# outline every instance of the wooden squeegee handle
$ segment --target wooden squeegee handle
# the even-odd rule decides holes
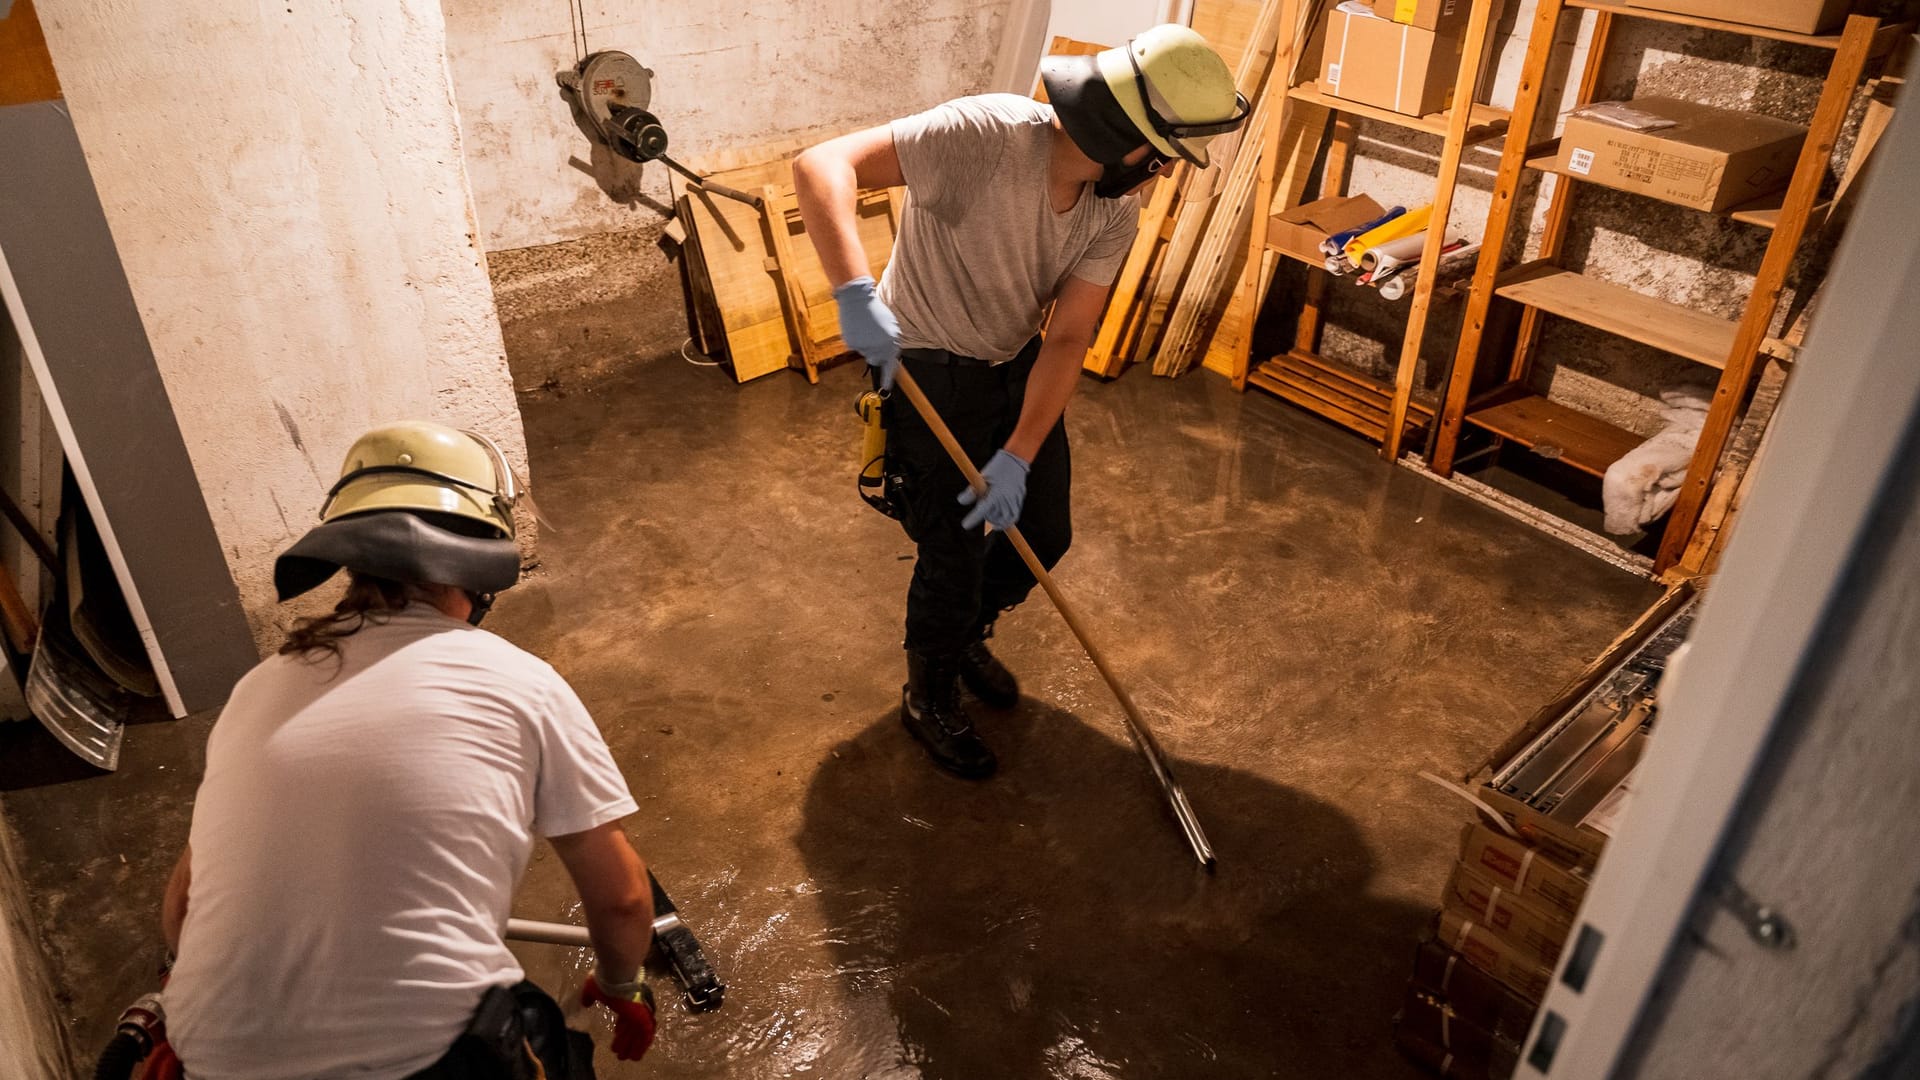
[[[1184,792],[1172,774],[1164,754],[1132,698],[1089,635],[1080,618],[1017,527],[1009,526],[1003,531],[1068,626],[1120,704],[1129,734],[1146,760],[1197,860],[1209,870],[1215,865],[1215,854]],[[984,497],[988,485],[902,362],[895,369],[896,388],[903,392],[979,497]]]

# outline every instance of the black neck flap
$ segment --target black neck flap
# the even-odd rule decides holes
[[[408,511],[376,511],[340,518],[313,528],[275,561],[275,581],[278,599],[283,602],[316,588],[342,568],[405,583],[449,585],[485,595],[505,590],[517,582],[520,563],[518,548],[512,539],[466,536],[434,525]]]

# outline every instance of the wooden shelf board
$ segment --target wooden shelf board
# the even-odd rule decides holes
[[[1496,285],[1496,295],[1716,368],[1724,368],[1738,329],[1735,323],[1552,265],[1541,260],[1514,267],[1501,275]]]
[[[1309,353],[1296,351],[1272,358],[1250,373],[1247,381],[1290,402],[1358,432],[1377,442],[1383,441],[1394,388],[1382,381],[1348,370]],[[1406,422],[1409,430],[1430,421],[1432,409],[1418,402],[1411,402]]]
[[[1733,220],[1769,229],[1777,228],[1783,201],[1786,193],[1784,189],[1729,209],[1726,213]],[[1809,229],[1817,228],[1819,222],[1823,221],[1833,208],[1833,202],[1830,200],[1814,204],[1809,216]]]
[[[1777,227],[1779,215],[1786,191],[1783,189],[1720,212],[1719,216],[1724,216],[1743,223],[1770,229]],[[1559,140],[1555,139],[1530,149],[1525,162],[1527,169],[1563,176],[1586,183],[1598,183],[1590,178],[1571,173],[1558,167]],[[1828,201],[1816,204],[1811,213],[1811,220],[1818,221],[1830,211],[1833,204]]]
[[[1814,47],[1838,50],[1842,34],[1837,31],[1825,34],[1807,34],[1659,10],[1604,0],[1566,0],[1566,7],[1606,12],[1616,16],[1680,24],[1753,37],[1758,37]]]
[[[1340,98],[1325,92],[1316,79],[1288,89],[1289,97],[1329,109],[1443,137],[1447,134],[1450,109],[1417,117]],[[1510,114],[1508,110],[1476,103],[1471,106],[1468,141],[1486,137],[1506,127]]]
[[[1602,476],[1612,463],[1644,441],[1640,436],[1538,395],[1522,384],[1513,382],[1481,398],[1465,415],[1466,422],[1518,443],[1594,476]]]

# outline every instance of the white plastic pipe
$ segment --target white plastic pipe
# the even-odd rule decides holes
[[[587,927],[513,918],[509,918],[505,936],[513,940],[581,947],[592,947]]]
[[[1364,252],[1361,257],[1360,268],[1364,271],[1379,274],[1393,272],[1404,263],[1418,262],[1425,247],[1427,232],[1423,230],[1379,245]]]

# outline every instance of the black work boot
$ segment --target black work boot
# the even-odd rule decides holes
[[[969,645],[960,655],[959,672],[962,682],[982,703],[997,709],[1011,709],[1019,703],[1020,691],[1017,679],[988,649],[986,640],[992,636],[992,628],[990,624],[983,632],[980,639]]]
[[[993,774],[998,766],[995,756],[979,737],[959,701],[958,684],[958,656],[936,657],[908,652],[909,681],[903,689],[902,722],[909,732],[922,744],[939,767],[962,778],[983,779]]]

